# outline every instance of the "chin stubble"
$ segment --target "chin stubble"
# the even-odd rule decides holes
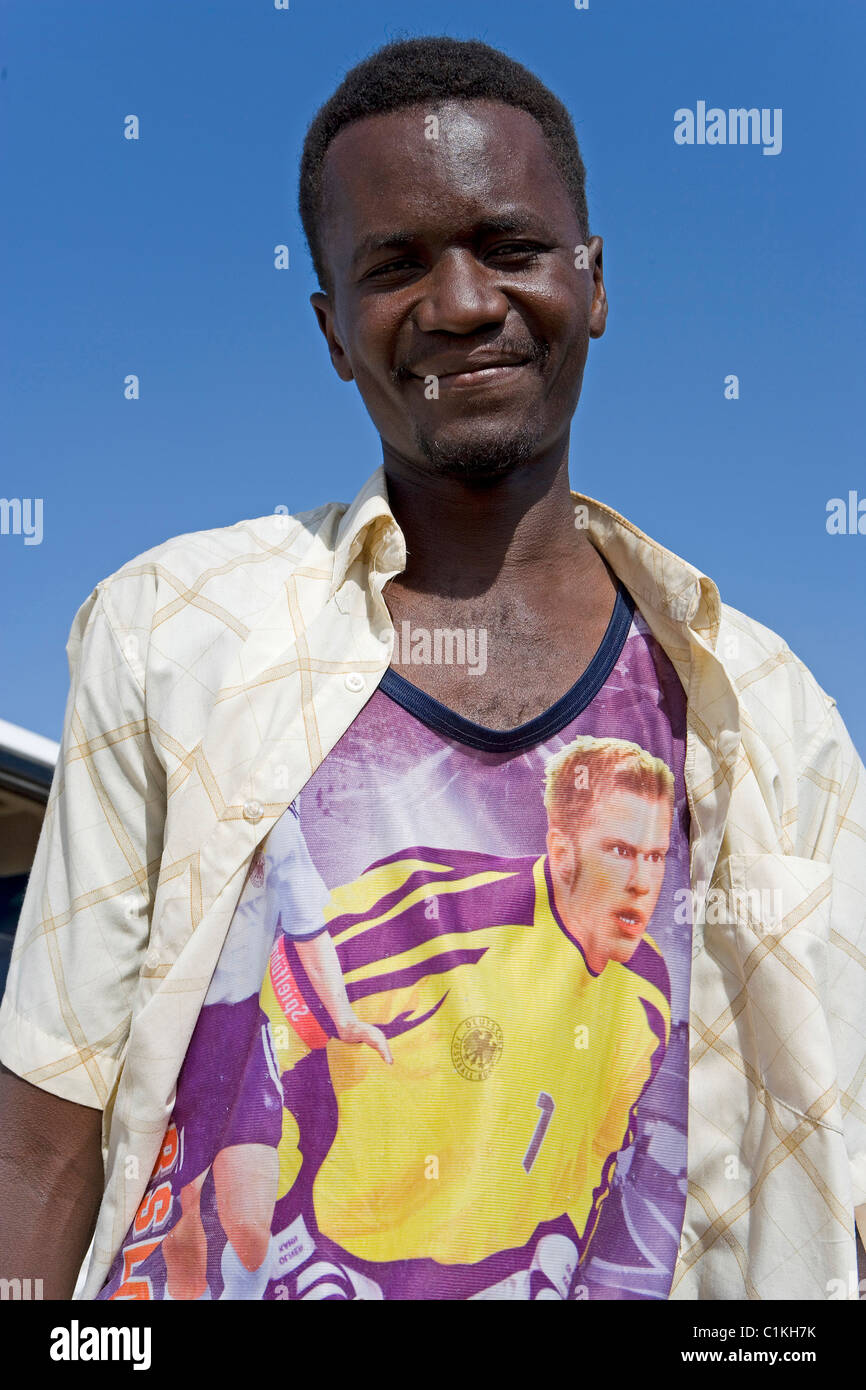
[[[416,426],[416,442],[419,450],[439,475],[466,479],[495,477],[502,476],[527,463],[532,457],[538,444],[541,432],[539,426],[524,426],[508,435],[489,440],[468,440],[451,443],[437,439]]]

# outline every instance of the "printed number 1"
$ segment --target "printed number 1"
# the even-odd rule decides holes
[[[533,1166],[549,1126],[552,1115],[555,1109],[555,1104],[551,1096],[543,1090],[539,1095],[535,1106],[542,1111],[537,1123],[530,1143],[522,1162],[527,1175]]]

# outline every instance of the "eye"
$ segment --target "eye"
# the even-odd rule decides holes
[[[614,842],[610,847],[611,851],[615,856],[628,858],[631,854],[631,850],[630,847],[620,842]]]
[[[537,262],[542,252],[549,249],[542,244],[528,241],[503,243],[491,249],[489,256],[500,262],[510,262],[522,266],[530,266]]]
[[[364,275],[362,279],[366,280],[382,278],[417,268],[417,262],[413,262],[410,257],[402,257],[375,267]]]

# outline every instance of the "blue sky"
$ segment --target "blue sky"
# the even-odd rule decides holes
[[[386,40],[430,31],[484,39],[536,70],[572,110],[587,167],[592,230],[604,237],[610,327],[592,347],[572,442],[571,485],[605,501],[715,578],[724,599],[781,633],[836,699],[862,754],[866,754],[864,607],[866,536],[826,534],[827,499],[866,491],[861,376],[864,352],[862,57],[866,10],[854,0],[825,7],[801,0],[730,0],[725,4],[600,0],[577,12],[572,0],[344,5],[295,0],[282,12],[269,0],[151,0],[147,5],[5,1],[0,32],[3,328],[0,382],[0,496],[43,499],[43,543],[0,534],[0,716],[58,738],[68,682],[64,647],[74,612],[101,577],[168,536],[351,496],[379,461],[378,441],[354,389],[334,376],[307,300],[315,285],[295,208],[297,162],[306,124],[348,67]],[[757,146],[676,146],[673,135],[676,108],[707,106],[783,108],[783,151],[769,157]],[[273,269],[273,246],[290,246],[290,270]],[[124,400],[124,376],[140,376],[141,399]],[[123,139],[123,118],[138,115],[141,139]],[[740,400],[723,398],[727,374],[739,376]]]

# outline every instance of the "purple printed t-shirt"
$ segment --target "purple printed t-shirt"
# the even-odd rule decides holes
[[[454,714],[393,669],[257,849],[185,1058],[163,1147],[128,1235],[97,1298],[293,1299],[665,1299],[669,1296],[686,1196],[687,1030],[692,933],[677,905],[689,897],[689,821],[684,781],[685,697],[674,669],[622,588],[603,642],[579,681],[545,713],[512,731],[492,731]]]

